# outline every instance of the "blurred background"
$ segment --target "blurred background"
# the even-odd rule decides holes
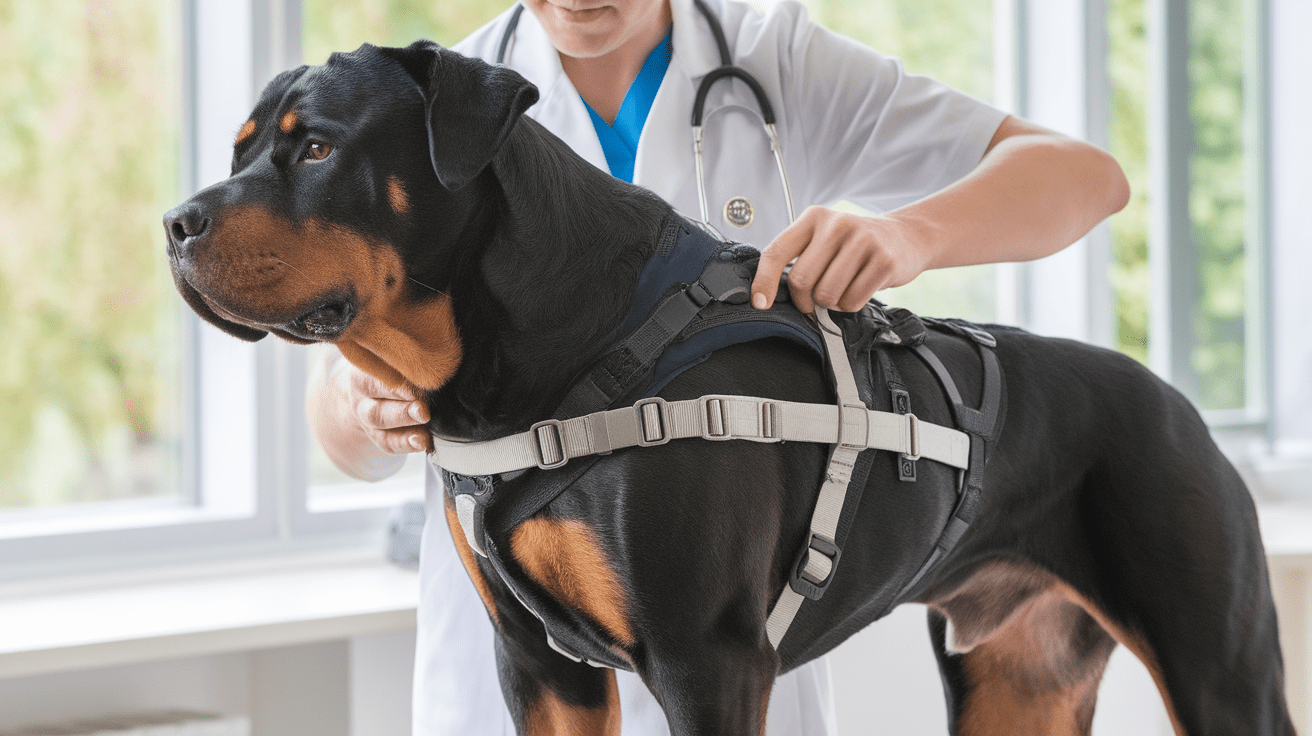
[[[261,86],[279,70],[361,44],[405,45],[422,36],[450,45],[506,9],[503,0],[0,0],[0,632],[0,725],[0,729],[165,706],[239,714],[257,734],[398,734],[408,732],[406,652],[413,640],[409,573],[373,568],[392,506],[422,496],[422,457],[383,484],[357,484],[338,472],[311,441],[303,416],[308,349],[268,341],[247,346],[200,324],[178,299],[168,274],[160,215],[190,193],[226,176],[232,141]],[[1305,720],[1308,684],[1306,555],[1312,542],[1312,359],[1303,318],[1312,311],[1312,230],[1305,211],[1312,199],[1312,149],[1301,129],[1312,112],[1304,75],[1311,66],[1312,5],[1302,0],[806,0],[812,18],[985,100],[1113,152],[1134,189],[1130,205],[1075,246],[1041,262],[934,271],[880,298],[924,314],[1005,323],[1116,348],[1149,366],[1193,399],[1260,502],[1286,628],[1292,700]],[[911,609],[859,636],[834,659],[845,734],[943,733],[942,703],[918,612]],[[185,583],[263,579],[276,602],[340,568],[361,576],[353,593],[303,589],[325,608],[269,614],[257,595],[239,616],[174,631],[168,622],[195,620],[195,611],[171,608]],[[1098,733],[1169,733],[1146,676],[1118,654],[1099,715]],[[107,613],[60,618],[92,589]],[[157,622],[125,602],[142,590],[155,593]],[[319,621],[376,616],[365,624],[306,634]],[[317,695],[287,691],[287,682],[325,679]],[[104,631],[83,630],[89,617],[105,623]],[[260,628],[276,625],[297,633],[275,636]],[[244,632],[213,644],[216,631]],[[379,595],[378,610],[356,608]]]

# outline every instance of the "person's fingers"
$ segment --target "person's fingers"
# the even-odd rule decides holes
[[[361,425],[367,429],[380,429],[384,430],[421,425],[428,420],[428,412],[421,402],[371,398],[366,396],[356,399],[355,414]]]
[[[417,452],[425,452],[431,449],[431,439],[427,432],[415,427],[399,429],[366,429],[366,433],[372,442],[385,452],[392,454],[401,454]]]
[[[824,223],[813,229],[813,238],[797,258],[788,275],[788,287],[793,304],[804,313],[812,313],[815,308],[815,289],[825,275],[842,244],[842,240]]]
[[[838,250],[824,267],[824,271],[816,283],[812,291],[812,299],[815,305],[826,309],[842,311],[852,311],[843,308],[845,297],[857,278],[861,276],[871,258],[870,252],[861,246],[860,242],[850,239],[843,243]]]
[[[372,375],[351,365],[348,376],[348,387],[354,394],[381,399],[388,399],[408,401],[414,401],[417,397],[408,389],[401,387],[391,387]]]
[[[780,279],[787,264],[804,251],[811,241],[815,220],[812,208],[808,208],[799,219],[779,234],[762,252],[756,274],[752,286],[752,305],[758,309],[768,309],[775,300]]]

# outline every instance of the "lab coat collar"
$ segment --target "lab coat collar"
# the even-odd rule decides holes
[[[692,172],[691,110],[697,84],[704,75],[721,64],[712,31],[691,0],[671,0],[673,30],[671,62],[649,113],[640,138],[635,163],[634,181],[668,199],[676,197]],[[603,171],[609,171],[601,145],[582,99],[564,72],[557,53],[533,12],[523,12],[518,26],[509,59],[517,70],[538,87],[541,99],[527,113],[542,123],[588,161]],[[708,0],[711,10],[723,18],[723,2]]]
[[[673,26],[673,52],[670,65],[649,113],[640,139],[635,162],[635,181],[669,200],[676,199],[693,170],[691,122],[691,112],[697,85],[705,74],[721,65],[715,39],[706,21],[690,0],[670,0]],[[722,3],[710,0],[712,12],[722,16]]]
[[[534,14],[527,10],[522,13],[508,59],[518,71],[539,89],[539,102],[527,111],[528,115],[542,124],[584,158],[603,171],[610,172],[604,153],[587,110],[561,65],[559,55]]]

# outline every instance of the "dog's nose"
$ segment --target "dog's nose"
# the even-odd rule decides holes
[[[164,224],[167,234],[169,256],[175,259],[184,259],[190,250],[205,234],[211,223],[211,219],[205,215],[201,207],[196,202],[187,202],[169,211],[164,217]]]

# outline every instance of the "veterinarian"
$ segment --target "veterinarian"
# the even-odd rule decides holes
[[[1128,201],[1128,184],[1113,158],[1091,145],[1040,128],[933,80],[907,73],[899,62],[810,22],[802,5],[787,1],[762,14],[735,0],[707,0],[704,11],[691,0],[522,0],[529,13],[510,9],[456,46],[463,53],[510,65],[538,87],[542,98],[527,112],[599,168],[655,191],[689,216],[703,215],[728,238],[766,245],[753,291],[754,306],[771,305],[784,266],[796,257],[789,281],[792,298],[806,312],[816,305],[853,312],[881,289],[906,284],[927,269],[1040,258],[1067,246]],[[466,736],[514,733],[495,674],[491,626],[450,542],[437,480],[430,467],[427,486],[431,518],[424,534],[415,694],[415,735]],[[321,444],[341,469],[358,478],[377,481],[398,471],[405,453],[428,450],[426,408],[406,394],[388,388],[332,353],[314,369],[309,388],[310,421]],[[772,693],[766,732],[774,736],[837,734],[826,664],[820,659],[780,678]],[[703,105],[702,163],[694,160],[690,120],[700,81],[725,61],[714,27],[722,26],[730,61],[757,79],[775,115],[781,160],[776,161],[757,100],[745,82],[724,78],[709,89]],[[662,711],[635,675],[619,672],[624,735],[643,736],[667,733]],[[880,214],[868,218],[825,208],[844,198]],[[791,207],[800,215],[789,225]]]

